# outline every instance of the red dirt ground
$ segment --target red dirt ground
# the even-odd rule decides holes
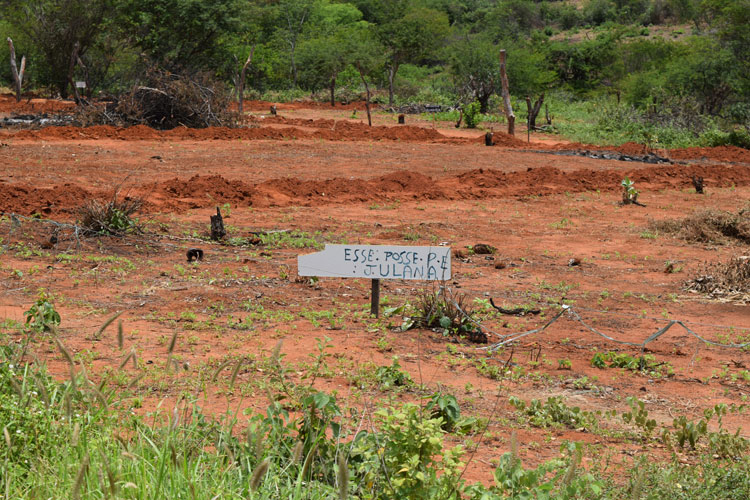
[[[524,462],[534,464],[558,455],[560,443],[567,439],[588,443],[587,456],[607,456],[615,463],[631,463],[634,453],[663,459],[669,453],[657,444],[577,429],[538,429],[521,424],[507,398],[512,394],[525,400],[561,395],[569,405],[591,410],[626,410],[625,397],[644,399],[651,416],[668,426],[678,414],[698,419],[704,409],[718,403],[743,404],[750,395],[750,353],[705,346],[677,327],[647,347],[650,355],[673,369],[667,377],[590,366],[596,351],[638,352],[589,333],[583,325],[564,317],[543,333],[526,337],[494,356],[431,330],[398,331],[402,318],[369,318],[369,283],[364,280],[296,280],[296,256],[313,251],[309,241],[450,246],[462,255],[453,259],[453,279],[447,284],[477,307],[491,297],[507,306],[525,304],[544,308],[544,317],[482,314],[488,331],[508,334],[542,326],[566,300],[590,325],[623,340],[640,341],[675,318],[710,339],[750,341],[747,305],[740,299],[722,302],[684,291],[683,284],[709,263],[750,252],[743,244],[692,244],[650,229],[650,221],[680,218],[702,207],[736,211],[746,206],[750,195],[750,155],[737,148],[672,150],[668,157],[685,163],[657,165],[551,154],[556,151],[608,149],[575,144],[550,145],[541,135],[531,145],[497,133],[501,146],[484,147],[482,131],[456,131],[413,118],[407,127],[389,124],[390,115],[378,114],[373,129],[324,106],[278,105],[281,118],[256,118],[258,128],[160,131],[103,127],[0,131],[0,211],[72,222],[86,200],[119,194],[144,198],[143,233],[120,238],[66,239],[50,244],[53,225],[27,220],[0,219],[3,254],[0,263],[0,318],[20,321],[41,286],[52,293],[62,317],[61,338],[93,378],[118,366],[122,355],[111,332],[96,341],[91,334],[115,311],[124,311],[127,353],[132,346],[139,353],[140,369],[125,368],[127,381],[140,372],[147,374],[133,391],[145,411],[173,404],[180,394],[192,394],[210,411],[223,412],[229,404],[262,410],[267,403],[262,358],[281,340],[290,379],[302,383],[318,338],[331,337],[330,372],[315,387],[337,393],[341,403],[361,409],[377,406],[381,400],[420,401],[416,391],[381,391],[372,384],[372,366],[390,364],[392,355],[430,393],[439,387],[457,396],[464,414],[489,418],[488,434],[471,436],[480,445],[465,477],[490,482],[494,460],[509,448],[510,432],[517,429]],[[300,230],[308,237],[264,246],[219,244],[201,241],[216,206],[223,206],[230,238],[247,238],[262,230]],[[222,377],[204,394],[200,381],[230,355],[250,358],[233,392]],[[389,305],[413,304],[430,283],[384,280],[382,298]],[[64,377],[68,371],[50,339],[38,341],[34,349],[56,375]],[[626,176],[634,180],[646,207],[620,205],[620,181]],[[190,368],[165,372],[166,345],[175,331],[179,336],[174,356]],[[495,256],[469,255],[465,247],[485,242],[499,248]],[[516,375],[491,379],[480,363],[493,368],[515,365]],[[206,250],[204,262],[187,265],[184,251],[195,245]],[[707,194],[699,196],[692,191],[691,176],[704,176]],[[731,414],[724,419],[727,428],[747,427],[744,417]],[[627,154],[642,154],[641,145],[613,148]],[[249,103],[246,110],[266,112],[270,103]],[[603,425],[616,430],[629,430],[618,418]],[[580,259],[580,266],[568,267],[570,258]],[[677,264],[665,274],[667,260]],[[679,453],[688,462],[696,456]]]

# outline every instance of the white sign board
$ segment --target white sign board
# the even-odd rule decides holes
[[[359,245],[334,245],[328,244],[322,252],[298,256],[298,275],[303,276],[385,279],[427,280],[447,280],[451,278],[451,255],[449,247]]]
[[[86,82],[84,81],[76,81],[75,84],[76,88],[86,88]]]

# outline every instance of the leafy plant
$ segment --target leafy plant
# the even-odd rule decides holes
[[[631,407],[631,411],[623,413],[621,417],[625,423],[632,423],[641,431],[645,440],[648,440],[656,427],[656,420],[648,418],[648,412],[645,408],[645,403],[630,396],[627,400],[630,407]]]
[[[528,404],[516,397],[512,396],[509,401],[529,422],[532,426],[545,428],[556,425],[560,425],[575,429],[582,428],[590,430],[598,428],[598,417],[593,413],[584,411],[577,407],[570,408],[563,402],[563,398],[560,396],[549,397],[543,404],[540,400],[532,399]]]
[[[621,184],[623,188],[622,200],[623,204],[636,204],[639,193],[639,191],[635,189],[634,185],[635,183],[627,177],[622,180]]]
[[[480,114],[480,104],[478,101],[474,101],[464,107],[464,118],[466,125],[466,127],[472,129],[476,128],[479,122]]]
[[[413,383],[410,375],[402,370],[397,356],[394,355],[391,366],[382,366],[377,369],[376,374],[376,378],[381,388],[386,389],[397,387],[402,387],[410,385]]]
[[[26,325],[40,332],[46,331],[50,331],[59,325],[61,321],[60,315],[55,308],[49,297],[45,291],[40,291],[36,302],[24,313]]]

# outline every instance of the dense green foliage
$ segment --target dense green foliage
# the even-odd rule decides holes
[[[179,73],[207,72],[235,87],[241,67],[252,49],[254,55],[248,71],[246,93],[280,100],[312,93],[314,97],[329,100],[362,98],[365,80],[381,102],[392,104],[416,101],[464,106],[477,101],[483,114],[499,103],[498,49],[507,49],[509,81],[518,112],[525,113],[524,98],[556,90],[578,101],[618,95],[617,124],[624,125],[620,115],[631,113],[642,126],[637,133],[654,133],[652,129],[666,130],[662,144],[695,143],[700,135],[710,130],[717,143],[742,143],[730,133],[750,127],[750,0],[585,0],[582,4],[565,1],[499,0],[167,0],[152,1],[134,0],[0,0],[0,34],[14,38],[18,55],[27,54],[29,88],[48,89],[65,97],[69,91],[71,53],[77,43],[81,64],[75,64],[72,79],[86,79],[93,91],[117,92],[127,87],[154,64]],[[10,86],[10,67],[0,63],[0,85]],[[636,132],[618,129],[627,140],[639,140]],[[0,46],[0,61],[8,61],[8,47]],[[683,140],[670,139],[683,133]]]

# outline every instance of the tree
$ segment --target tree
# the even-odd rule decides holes
[[[348,4],[339,4],[319,3],[312,15],[311,25],[315,28],[306,34],[308,38],[299,44],[299,65],[304,83],[314,91],[322,87],[328,87],[330,91],[330,100],[331,106],[335,106],[335,91],[337,75],[350,63],[351,44],[348,39],[352,30],[358,28],[369,29],[369,23],[361,21],[362,13],[353,6]]]
[[[466,102],[478,101],[480,105],[480,112],[485,114],[488,110],[489,98],[496,92],[496,88],[500,81],[499,68],[497,61],[497,48],[488,39],[477,37],[472,38],[465,38],[453,44],[449,48],[450,71],[453,79],[457,94]]]
[[[345,38],[347,42],[346,52],[353,66],[357,69],[366,91],[366,108],[368,119],[368,125],[372,125],[370,109],[370,89],[368,80],[375,71],[382,67],[383,61],[383,47],[379,43],[370,25],[366,23],[361,23],[350,28],[347,32]]]
[[[55,87],[62,98],[68,97],[68,84],[69,66],[74,47],[78,46],[78,57],[83,57],[94,44],[101,33],[102,24],[112,11],[112,0],[12,0],[5,2],[4,15],[16,28],[35,44],[42,57],[44,64],[37,64],[37,74],[41,76],[42,83],[48,83]]]
[[[119,3],[120,25],[124,36],[130,39],[131,43],[143,51],[151,60],[173,71],[198,71],[219,70],[227,72],[232,62],[231,53],[231,38],[241,32],[244,4],[239,0],[124,0]]]
[[[314,5],[313,0],[282,0],[279,5],[281,27],[279,29],[282,38],[288,46],[290,57],[290,70],[292,78],[292,87],[297,87],[298,71],[295,57],[299,39],[309,18]]]
[[[500,46],[492,43],[488,38],[482,36],[466,37],[451,45],[448,49],[450,69],[457,93],[469,101],[478,100],[482,114],[487,112],[490,97],[499,90],[500,82],[499,64],[497,57]],[[517,42],[503,42],[502,46],[507,48],[507,70],[510,89],[511,93],[518,96],[535,95],[546,90],[556,78],[555,72],[549,69],[545,53]]]
[[[389,105],[393,105],[394,97],[394,80],[401,64],[411,62],[415,63],[429,56],[441,46],[449,31],[448,18],[444,13],[432,9],[416,7],[406,10],[403,16],[392,18],[380,26],[378,30],[379,38],[386,51],[386,66],[388,73],[389,99]]]

